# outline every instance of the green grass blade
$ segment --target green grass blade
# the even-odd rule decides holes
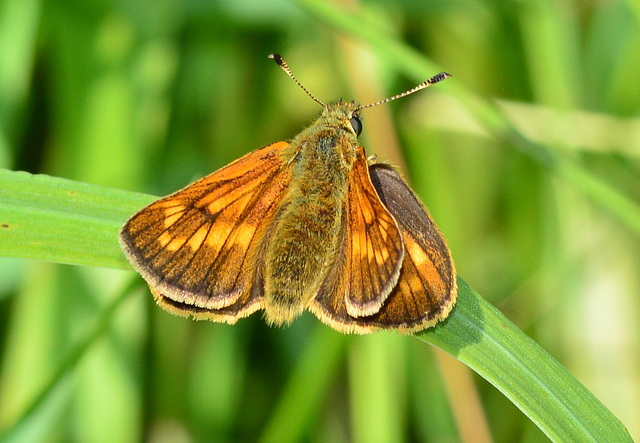
[[[632,440],[625,427],[602,403],[552,357],[463,281],[459,279],[459,299],[456,307],[444,324],[419,334],[419,338],[432,344],[449,353],[463,362],[496,387],[519,408],[548,436],[555,441],[610,441],[620,442]]]
[[[113,242],[121,226],[136,210],[153,201],[154,197],[146,195],[106,188],[43,175],[32,175],[27,173],[2,170],[0,174],[0,255],[8,257],[29,258],[59,263],[98,266],[125,269],[130,267],[123,255],[117,242]]]
[[[555,360],[460,279],[458,305],[444,324],[420,334],[420,338],[439,347],[459,359],[497,387],[552,439],[568,441],[632,441],[623,425],[582,385]],[[119,250],[117,234],[119,227],[133,212],[152,200],[151,196],[100,187],[47,176],[35,176],[18,172],[0,171],[0,255],[47,260],[56,262],[124,268],[129,267]]]

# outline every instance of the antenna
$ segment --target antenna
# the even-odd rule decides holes
[[[395,100],[406,96],[435,84],[447,78],[452,77],[452,75],[445,72],[442,72],[437,74],[420,84],[413,88],[409,90],[391,97],[368,105],[358,107],[359,110],[373,107],[390,102]]]
[[[359,110],[373,107],[390,102],[414,93],[418,91],[426,88],[452,76],[452,75],[445,72],[442,72],[437,74],[413,88],[409,90],[386,99],[367,105],[356,108]],[[285,60],[278,53],[274,53],[267,56],[272,59],[273,59],[305,93],[315,101],[325,108],[327,107],[324,103],[319,100],[312,94],[296,79]]]
[[[291,71],[285,60],[277,53],[274,53],[267,56],[275,61],[290,77],[305,93],[324,108],[328,107],[324,103],[319,100],[304,87],[296,78]]]

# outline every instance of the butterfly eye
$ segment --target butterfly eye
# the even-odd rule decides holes
[[[350,125],[351,123],[352,128],[356,135],[360,135],[360,134],[362,130],[362,123],[358,116],[353,116],[350,120]]]

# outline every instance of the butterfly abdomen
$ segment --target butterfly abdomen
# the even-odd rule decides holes
[[[316,293],[327,272],[327,264],[334,262],[343,216],[343,204],[347,189],[351,163],[339,150],[341,131],[332,129],[315,132],[316,142],[301,146],[294,165],[294,177],[292,186],[284,200],[274,226],[273,235],[267,248],[264,271],[265,299],[265,315],[270,323],[278,324],[289,323],[307,307],[311,299]]]

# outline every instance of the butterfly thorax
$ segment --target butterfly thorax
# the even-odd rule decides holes
[[[343,223],[345,197],[348,185],[348,178],[356,158],[357,136],[350,122],[357,109],[354,103],[339,102],[327,107],[319,118],[292,141],[285,154],[287,163],[292,163],[293,173],[290,187],[274,223],[266,252],[264,276],[265,294],[265,314],[269,322],[277,324],[289,323],[306,308],[318,289],[335,259]]]

